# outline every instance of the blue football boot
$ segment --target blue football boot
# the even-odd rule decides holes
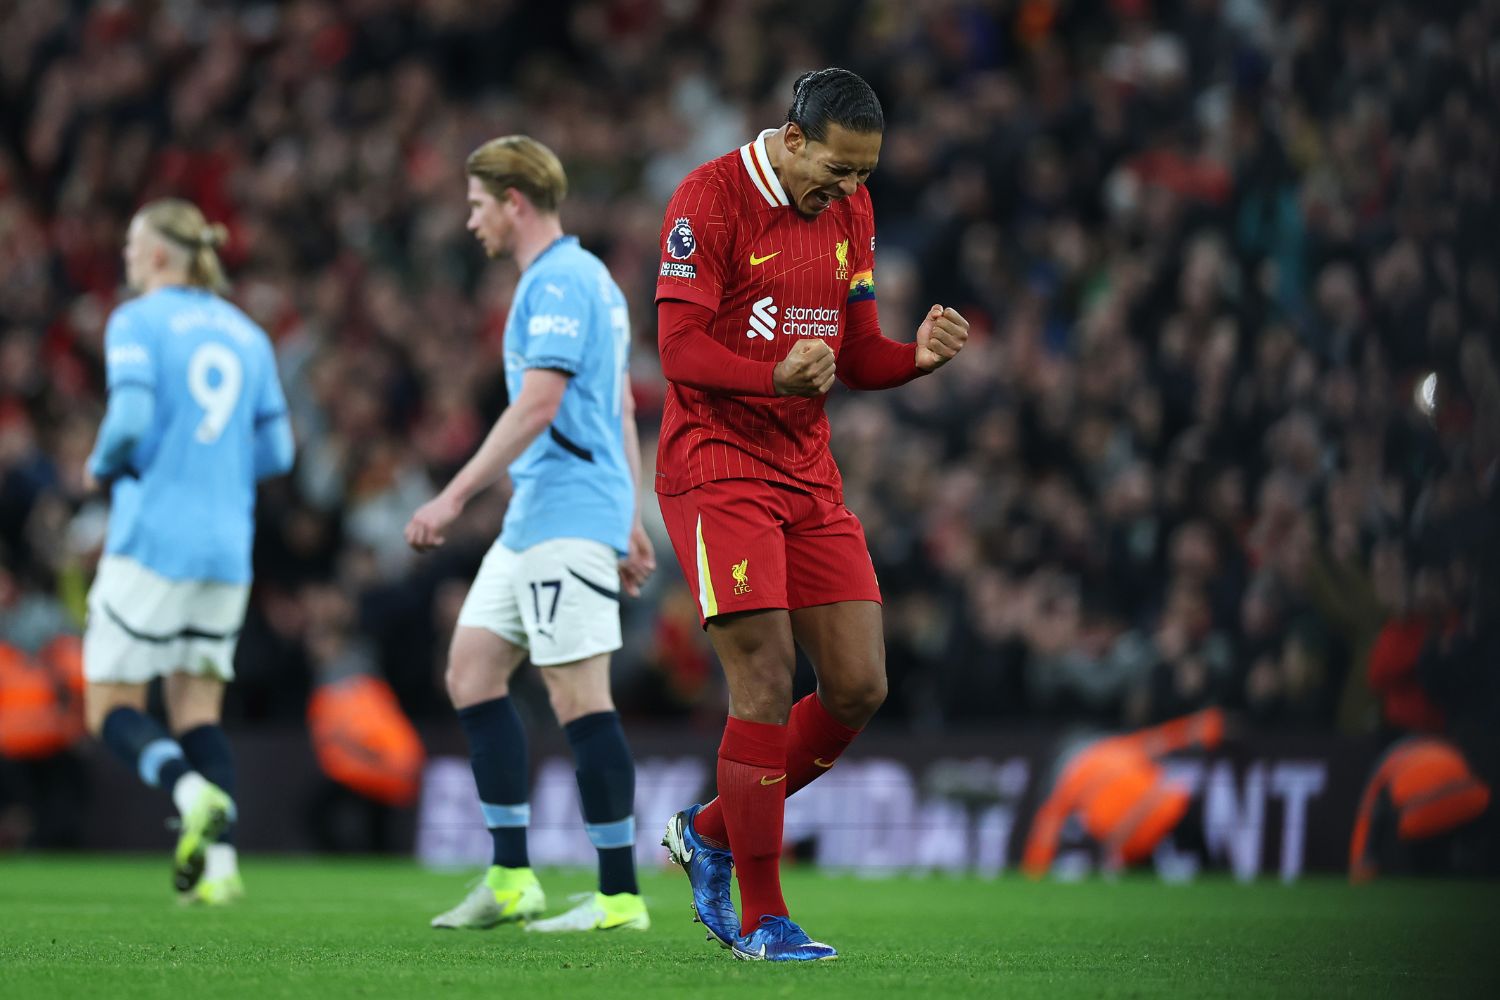
[[[829,945],[814,941],[795,923],[785,916],[766,915],[761,917],[758,926],[748,934],[738,938],[733,946],[733,953],[736,958],[749,961],[816,961],[837,959],[837,951]]]
[[[703,805],[695,805],[674,815],[668,822],[662,844],[668,849],[670,859],[683,867],[690,880],[695,920],[704,924],[708,931],[708,940],[716,940],[723,948],[732,948],[739,935],[739,919],[733,903],[731,882],[732,860],[730,851],[708,845],[693,829],[692,821]]]

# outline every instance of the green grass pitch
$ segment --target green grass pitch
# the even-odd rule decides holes
[[[803,869],[788,872],[786,889],[795,917],[843,952],[838,962],[792,967],[736,962],[689,922],[686,879],[673,871],[651,872],[643,882],[655,924],[650,932],[543,937],[508,927],[485,932],[440,932],[427,928],[428,918],[461,898],[467,876],[428,873],[404,861],[247,858],[243,865],[250,896],[237,907],[220,910],[182,908],[172,902],[166,858],[26,856],[0,860],[0,995],[8,997],[467,997],[782,997],[1103,997],[1457,997],[1500,996],[1495,928],[1500,911],[1500,885],[1393,881],[1354,889],[1334,879],[1243,886],[1216,879],[1171,887],[1146,877],[1068,884],[938,877],[877,880],[825,877]],[[543,872],[553,912],[591,884],[587,872]]]

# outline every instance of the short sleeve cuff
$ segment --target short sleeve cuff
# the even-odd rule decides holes
[[[524,366],[529,369],[540,369],[560,371],[569,375],[576,375],[580,364],[578,359],[559,356],[541,356],[527,359]]]

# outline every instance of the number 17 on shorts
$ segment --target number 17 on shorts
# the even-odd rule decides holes
[[[619,614],[618,554],[610,546],[589,539],[555,538],[517,552],[496,541],[486,555],[458,618],[459,626],[485,629],[528,651],[536,666],[565,665],[618,649],[622,645]]]

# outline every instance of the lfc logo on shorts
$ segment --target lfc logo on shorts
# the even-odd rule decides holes
[[[748,558],[732,566],[731,574],[735,582],[733,593],[737,596],[748,594],[751,589],[747,581],[748,569]]]
[[[836,244],[834,251],[837,263],[836,270],[836,280],[847,281],[849,277],[848,254],[850,240],[846,239]]]

